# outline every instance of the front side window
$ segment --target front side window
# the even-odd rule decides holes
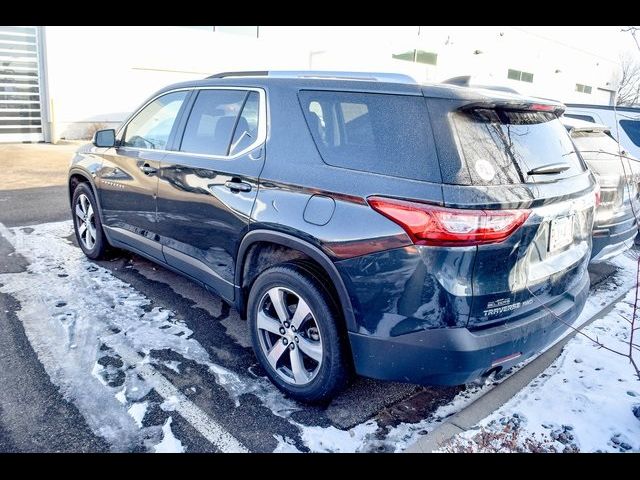
[[[199,92],[187,122],[180,150],[185,152],[218,156],[226,156],[239,152],[253,143],[257,137],[258,123],[259,96],[257,92],[249,92],[242,90],[221,90],[203,90]]]
[[[152,102],[139,112],[127,126],[123,142],[123,146],[156,150],[162,150],[166,149],[167,143],[178,114],[188,92],[183,91],[163,95]]]

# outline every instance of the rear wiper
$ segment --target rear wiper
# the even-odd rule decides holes
[[[571,168],[570,164],[563,162],[559,163],[550,164],[538,167],[537,167],[527,172],[527,175],[534,175],[557,174],[563,172]]]

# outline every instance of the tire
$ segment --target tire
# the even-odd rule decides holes
[[[341,320],[335,303],[319,279],[309,268],[293,263],[286,263],[266,270],[257,277],[250,290],[247,309],[251,340],[256,357],[273,383],[290,397],[305,403],[323,403],[328,401],[346,385],[351,375],[344,332],[341,327]],[[301,299],[308,308],[300,311],[309,313],[296,315]],[[281,305],[280,311],[276,307],[273,298]]]
[[[74,226],[74,230],[78,244],[87,257],[96,260],[105,258],[108,246],[107,242],[102,226],[100,214],[94,195],[90,186],[86,183],[79,183],[73,192],[72,201],[72,214]],[[87,217],[87,221],[83,220]]]

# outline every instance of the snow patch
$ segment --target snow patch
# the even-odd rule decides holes
[[[132,417],[138,426],[138,427],[142,428],[143,424],[143,420],[146,414],[148,407],[148,403],[146,400],[145,402],[133,403],[128,410],[129,415]]]
[[[375,420],[370,420],[345,431],[332,426],[328,427],[323,427],[296,425],[300,428],[302,440],[311,452],[342,453],[364,452],[363,447],[367,444],[367,440],[374,435],[378,428],[378,426]]]
[[[160,443],[154,446],[154,453],[184,453],[185,449],[180,440],[175,437],[171,429],[172,417],[168,417],[166,421],[162,428],[163,437]]]
[[[303,453],[298,450],[294,444],[293,440],[288,437],[284,437],[275,433],[273,436],[278,443],[276,447],[272,453]]]

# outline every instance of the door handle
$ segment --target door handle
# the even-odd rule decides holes
[[[235,181],[228,181],[224,183],[225,187],[232,191],[238,192],[239,191],[243,192],[247,192],[251,191],[251,185],[247,183]]]
[[[145,175],[148,175],[153,174],[157,172],[157,169],[153,167],[152,167],[148,164],[146,163],[138,167]]]

